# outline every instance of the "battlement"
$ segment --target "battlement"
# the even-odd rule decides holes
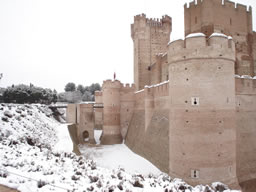
[[[94,104],[94,102],[89,102],[91,103],[87,102],[85,103],[81,103],[76,105],[79,106],[81,108],[93,108]]]
[[[153,96],[157,98],[157,97],[168,96],[169,94],[169,81],[166,81],[162,82],[158,84],[148,87],[148,88],[152,90]]]
[[[155,97],[162,96],[167,96],[169,93],[169,81],[165,81],[163,82],[162,82],[158,84],[149,86],[145,86],[145,88],[136,92],[135,91],[136,98],[145,98],[143,97],[147,95],[150,94]]]
[[[102,96],[102,91],[95,91],[95,96]]]
[[[168,62],[170,63],[178,61],[182,61],[190,59],[214,58],[225,59],[235,61],[235,45],[232,39],[223,34],[217,33],[212,34],[209,38],[206,38],[204,34],[200,33],[196,33],[198,34],[191,34],[187,36],[185,40],[177,40],[172,42],[168,44]]]
[[[235,78],[236,94],[237,95],[256,95],[256,77],[253,78],[249,76],[241,76],[243,77],[236,76]]]
[[[119,80],[115,80],[113,81],[109,79],[104,81],[103,82],[102,88],[104,89],[107,88],[116,88],[120,89],[121,87],[122,86],[120,81]]]
[[[124,85],[125,84],[121,84],[121,92],[126,93],[124,94],[129,93],[134,93],[134,92],[136,88],[135,89],[135,84],[131,84],[127,83]]]
[[[244,12],[252,13],[252,8],[251,6],[247,6],[242,4],[233,2],[228,0],[214,0],[215,5],[219,5],[218,4],[221,6],[227,7],[234,8],[234,10]],[[202,5],[203,4],[207,2],[207,0],[194,0],[194,1],[187,3],[184,4],[184,8],[187,9],[192,9]]]
[[[131,84],[127,83],[124,85],[122,82],[121,84],[121,88],[124,89],[134,89],[135,88],[135,84]]]
[[[171,26],[172,22],[172,18],[170,16],[166,15],[162,16],[162,18],[161,19],[157,18],[147,18],[145,14],[144,13],[139,15],[134,16],[134,24],[138,23],[142,21],[143,22],[147,25],[152,27],[156,27],[158,26],[160,27],[164,25],[165,24],[170,24]]]

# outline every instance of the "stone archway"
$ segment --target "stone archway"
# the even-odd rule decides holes
[[[82,135],[83,141],[87,143],[88,141],[89,143],[89,133],[86,129],[85,131],[83,131]]]

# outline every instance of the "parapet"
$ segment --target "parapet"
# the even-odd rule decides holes
[[[152,26],[163,26],[163,24],[167,23],[172,24],[172,18],[170,16],[166,15],[162,16],[162,19],[156,18],[146,18],[146,15],[145,14],[142,14],[134,16],[134,23],[144,21],[147,25]]]
[[[150,94],[154,96],[154,97],[163,96],[167,96],[169,93],[169,80],[167,81],[161,82],[161,83],[149,86],[145,86],[145,93],[146,95]]]
[[[236,95],[256,95],[256,77],[253,78],[249,76],[245,76],[239,77],[241,76],[236,76],[235,79]]]
[[[168,44],[168,63],[169,63],[191,59],[199,59],[205,58],[205,59],[209,58],[224,59],[235,61],[235,45],[232,39],[232,38],[229,37],[223,34],[216,33],[212,34],[209,38],[206,38],[205,36],[199,33],[197,34],[191,34],[186,37],[185,40],[180,40],[174,41]]]
[[[95,103],[89,102],[91,103],[85,102],[84,103],[80,103],[76,105],[79,107],[82,108],[93,108],[94,104]]]
[[[142,14],[134,16],[134,22],[135,23],[131,24],[131,35],[133,40],[136,32],[145,31],[141,29],[143,28],[148,27],[153,27],[156,29],[162,30],[168,32],[170,32],[172,29],[172,18],[167,15],[162,16],[162,19],[157,18],[146,18],[146,16],[145,14]],[[163,27],[164,26],[166,27]]]
[[[168,96],[169,94],[169,81],[165,81],[163,82],[162,82],[153,86],[152,88],[153,90],[153,94],[155,98],[159,97]]]
[[[95,91],[95,96],[102,96],[102,91]]]
[[[103,95],[102,91],[95,91],[95,103],[102,103],[102,95]]]
[[[212,0],[216,3],[214,4],[217,5],[219,4],[221,6],[234,8],[234,10],[244,12],[252,13],[252,8],[253,7],[244,5],[237,3],[237,4],[234,2],[227,0]],[[210,0],[195,0],[189,3],[185,3],[184,6],[185,9],[192,9],[198,6],[202,6],[200,5],[203,4],[208,1]]]
[[[127,91],[125,92],[130,91],[134,92],[135,88],[135,84],[131,84],[127,83],[124,85],[125,84],[121,84],[121,91]]]
[[[116,88],[120,89],[121,87],[122,86],[120,81],[118,80],[113,80],[113,81],[109,79],[104,81],[103,82],[102,89],[111,88]]]

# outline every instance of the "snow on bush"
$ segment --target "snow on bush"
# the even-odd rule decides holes
[[[56,133],[56,129],[60,124],[53,119],[51,111],[47,106],[41,105],[28,105],[0,104],[0,174],[0,183],[23,192],[33,192],[38,191],[42,192],[55,191],[95,191],[112,192],[123,191],[128,192],[139,191],[188,192],[213,192],[220,191],[231,192],[226,186],[220,183],[216,183],[211,186],[204,186],[200,185],[195,187],[190,186],[180,179],[172,179],[166,174],[144,176],[139,174],[135,175],[129,174],[122,168],[112,170],[98,167],[94,161],[81,156],[77,156],[73,153],[54,151],[53,149],[58,140]]]

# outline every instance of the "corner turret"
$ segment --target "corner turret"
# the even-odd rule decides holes
[[[193,185],[202,184],[209,184],[217,180],[230,185],[236,188],[238,184],[236,172],[236,139],[235,112],[235,82],[234,78],[235,50],[235,45],[232,40],[223,34],[212,34],[209,39],[202,34],[188,35],[185,41],[181,40],[173,42],[169,44],[168,60],[169,66],[169,75],[170,79],[169,84],[170,108],[169,119],[170,124],[169,135],[169,148],[170,152],[169,165],[169,171],[171,176],[181,178]]]
[[[102,100],[104,108],[103,111],[103,131],[101,139],[101,144],[121,144],[123,140],[121,135],[120,116],[120,90],[122,86],[122,84],[117,80],[111,81],[113,80],[107,80],[103,82],[102,89]]]

